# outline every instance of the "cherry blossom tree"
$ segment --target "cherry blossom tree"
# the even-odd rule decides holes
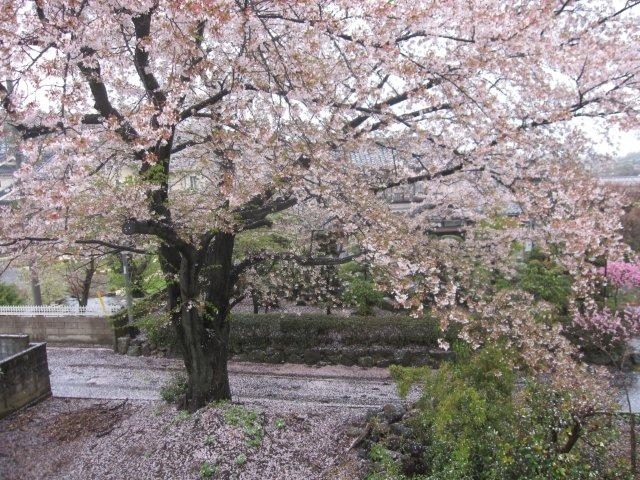
[[[307,266],[335,264],[361,258],[387,273],[379,280],[401,305],[421,309],[426,297],[443,309],[456,305],[470,309],[478,301],[487,310],[486,298],[462,286],[479,262],[495,269],[510,269],[513,243],[532,239],[546,249],[562,244],[562,262],[578,279],[573,288],[588,291],[595,270],[588,261],[616,249],[617,204],[584,175],[572,176],[577,164],[591,155],[589,132],[583,128],[585,118],[632,129],[638,121],[637,1],[599,1],[545,0],[533,2],[436,1],[354,2],[342,1],[192,0],[4,0],[1,14],[0,73],[4,123],[21,137],[25,161],[18,175],[17,202],[2,210],[2,244],[6,254],[46,249],[56,255],[79,246],[105,252],[157,248],[168,283],[168,304],[189,375],[188,408],[195,409],[211,400],[230,398],[226,365],[230,310],[242,275],[262,262],[283,259]],[[299,231],[307,222],[287,222],[286,210],[301,218],[329,218],[350,249],[340,257],[309,254],[304,248],[255,252],[233,261],[235,237],[266,226]],[[423,234],[432,218],[454,208],[474,223],[463,244],[453,244]],[[393,214],[381,196],[389,188],[424,184],[422,201],[406,216]],[[499,218],[506,203],[518,203],[521,214],[537,226],[532,230],[517,223],[488,230],[486,221]],[[52,157],[37,161],[43,149]]]

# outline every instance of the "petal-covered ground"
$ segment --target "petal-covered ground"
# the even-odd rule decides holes
[[[271,406],[242,404],[211,405],[190,415],[158,401],[89,400],[84,399],[50,398],[39,404],[16,413],[0,421],[0,478],[5,480],[40,479],[100,479],[104,480],[217,478],[224,479],[355,479],[364,477],[366,466],[349,447],[353,440],[354,424],[363,416],[363,410],[305,405],[303,409],[275,404]]]

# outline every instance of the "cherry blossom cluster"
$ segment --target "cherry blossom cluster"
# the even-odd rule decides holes
[[[628,307],[621,311],[612,311],[605,307],[601,309],[595,309],[584,314],[577,313],[573,318],[573,324],[591,335],[597,337],[594,339],[600,343],[604,342],[626,342],[636,336],[640,335],[640,309],[636,307]]]
[[[606,268],[599,269],[599,273],[603,274],[614,285],[620,287],[636,287],[640,286],[640,264],[636,263],[630,263],[619,261],[608,261]]]

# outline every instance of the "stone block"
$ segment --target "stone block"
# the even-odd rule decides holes
[[[141,354],[141,349],[139,345],[130,345],[127,351],[127,355],[130,356],[140,356]]]
[[[0,335],[0,360],[7,358],[27,349],[29,344],[29,335],[18,335]]]
[[[127,354],[130,342],[130,337],[126,336],[127,337],[118,337],[117,340],[117,351],[118,353],[123,355]]]

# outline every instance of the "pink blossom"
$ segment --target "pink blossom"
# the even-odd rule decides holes
[[[625,342],[640,334],[640,309],[633,307],[628,307],[621,311],[617,311],[613,312],[606,307],[600,310],[595,310],[582,314],[576,314],[573,319],[573,324],[585,331],[593,335],[600,340],[607,340],[611,342],[616,342],[621,341]]]
[[[637,263],[630,263],[618,261],[608,261],[606,268],[599,269],[599,272],[604,275],[613,284],[617,286],[634,287],[640,286],[640,265]]]

